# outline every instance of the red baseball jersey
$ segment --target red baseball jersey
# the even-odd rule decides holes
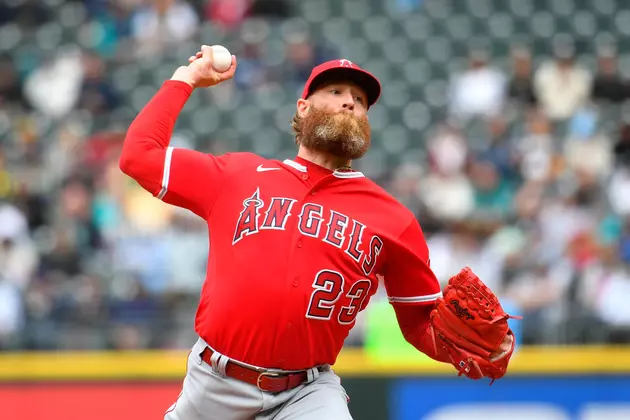
[[[203,286],[195,323],[196,332],[216,350],[232,358],[261,367],[288,369],[303,369],[322,364],[334,364],[358,313],[365,308],[380,283],[384,283],[390,302],[400,304],[432,304],[441,294],[439,284],[429,266],[428,249],[418,222],[410,211],[360,172],[334,172],[299,158],[283,161],[269,160],[250,153],[231,153],[215,156],[189,150],[167,147],[149,155],[156,161],[148,164],[145,152],[143,167],[135,177],[150,192],[167,203],[189,209],[208,222],[210,246],[206,280]],[[170,94],[158,95],[148,107],[177,109],[176,99],[186,102],[181,87],[169,87],[168,83],[162,90],[181,90]],[[134,142],[142,131],[136,128],[126,142]],[[145,151],[153,135],[144,133]],[[145,125],[146,130],[163,131],[150,124]],[[158,111],[144,113],[161,118]]]

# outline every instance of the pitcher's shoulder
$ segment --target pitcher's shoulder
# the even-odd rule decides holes
[[[362,180],[366,191],[374,201],[373,205],[377,207],[380,211],[392,216],[401,218],[406,220],[415,216],[412,211],[403,204],[388,191],[383,187],[367,177]]]
[[[231,166],[235,167],[235,169],[246,169],[255,168],[260,165],[273,164],[274,160],[266,158],[251,152],[239,152],[228,152],[220,155],[214,154],[213,156],[230,163]]]

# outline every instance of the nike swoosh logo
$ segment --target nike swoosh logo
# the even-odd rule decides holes
[[[258,172],[264,172],[269,171],[280,170],[281,168],[272,167],[270,168],[263,167],[263,165],[259,165],[256,170]]]

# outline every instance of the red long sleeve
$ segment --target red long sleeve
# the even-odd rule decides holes
[[[181,81],[166,81],[162,87],[137,116],[130,126],[126,136],[119,162],[120,170],[135,180],[146,190],[163,201],[192,211],[203,218],[207,218],[220,192],[225,169],[230,159],[230,154],[218,157],[186,149],[175,149],[168,146],[178,116],[192,92],[192,87]]]
[[[400,328],[406,340],[419,350],[435,360],[449,362],[448,355],[440,353],[442,349],[436,348],[430,318],[430,314],[436,302],[442,295],[439,282],[430,267],[429,251],[421,227],[414,216],[410,214],[410,221],[406,228],[399,236],[395,244],[396,248],[391,255],[384,281],[389,301],[394,308]]]
[[[120,169],[135,180],[144,188],[156,196],[161,192],[166,150],[170,140],[174,126],[178,116],[192,92],[192,87],[183,82],[173,81],[167,81],[137,116],[130,126],[124,143],[120,160]]]
[[[433,304],[425,305],[403,305],[394,303],[393,305],[399,325],[405,339],[417,349],[433,359],[442,362],[450,363],[450,359],[447,353],[434,344],[434,337],[430,319],[430,314],[434,306]]]
[[[421,228],[413,213],[408,212],[407,216],[409,220],[405,230],[400,233],[397,239],[390,244],[391,251],[388,256],[388,262],[384,277],[384,285],[390,302],[400,305],[409,305],[413,306],[433,302],[441,296],[440,284],[430,267],[428,246]]]

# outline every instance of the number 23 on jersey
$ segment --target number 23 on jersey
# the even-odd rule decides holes
[[[353,323],[358,313],[362,308],[372,285],[371,281],[367,279],[362,279],[355,282],[345,294],[345,299],[341,302],[339,302],[344,292],[344,284],[345,280],[342,274],[330,269],[320,270],[315,277],[313,284],[314,291],[311,295],[306,314],[306,318],[320,320],[331,320],[334,316],[340,324],[345,325]]]

